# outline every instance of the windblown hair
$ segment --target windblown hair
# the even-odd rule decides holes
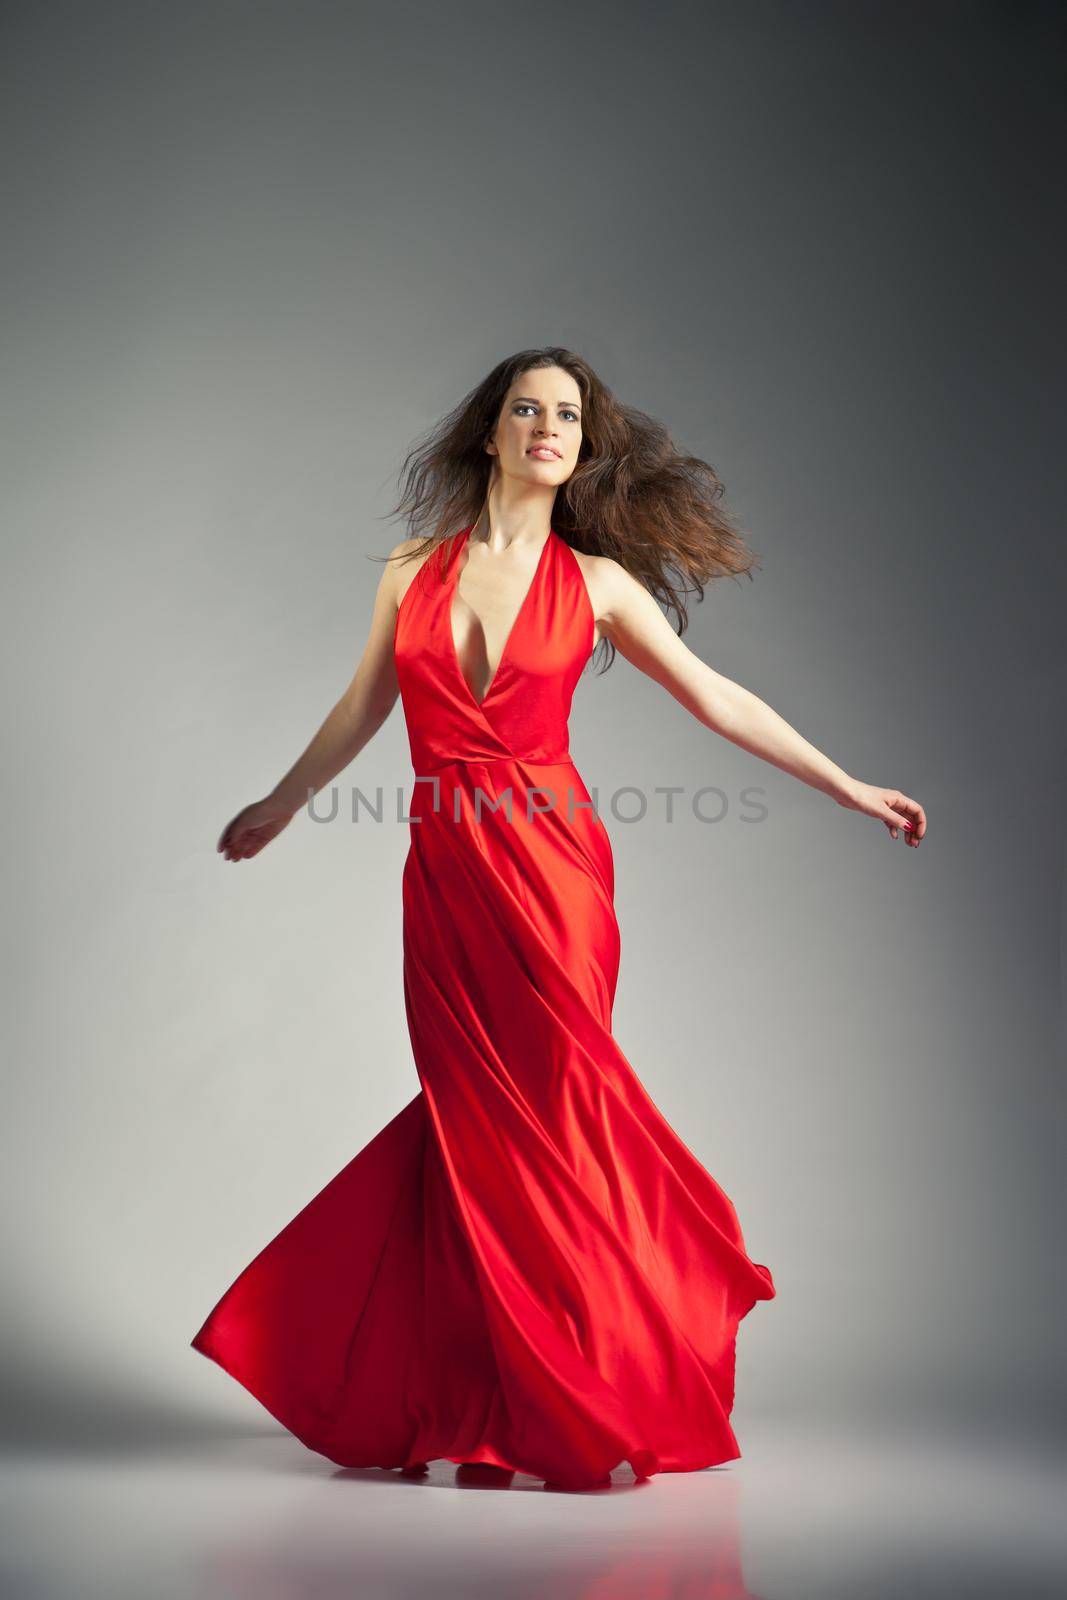
[[[426,555],[430,566],[434,549],[462,528],[473,526],[484,506],[494,462],[483,446],[497,424],[508,390],[523,372],[557,365],[572,375],[581,393],[583,437],[575,470],[557,492],[551,522],[557,533],[579,552],[613,558],[652,593],[668,615],[675,613],[679,635],[688,627],[685,594],[695,593],[702,601],[705,586],[715,579],[750,574],[758,559],[748,550],[732,516],[719,504],[725,489],[713,468],[706,461],[678,450],[663,423],[617,400],[581,357],[561,347],[522,350],[500,363],[408,453],[400,472],[402,496],[388,516],[404,516],[410,535],[421,543],[395,560],[404,561]],[[604,638],[609,648],[606,665],[614,658],[614,647]]]

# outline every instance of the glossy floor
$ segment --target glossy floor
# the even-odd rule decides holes
[[[553,1493],[531,1477],[485,1483],[438,1461],[424,1479],[335,1468],[280,1431],[187,1439],[168,1447],[146,1440],[99,1448],[21,1448],[0,1462],[3,1520],[0,1589],[5,1599],[264,1600],[500,1600],[668,1600],[807,1600],[926,1600],[926,1596],[1029,1600],[1066,1593],[1063,1456],[1051,1447],[1010,1446],[905,1430],[854,1435],[748,1422],[743,1460],[704,1473],[660,1476],[641,1485],[619,1472],[609,1489],[581,1494]]]

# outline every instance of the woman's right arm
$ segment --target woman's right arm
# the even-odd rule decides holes
[[[402,568],[392,559],[385,566],[378,586],[368,638],[352,679],[299,758],[265,798],[243,808],[224,828],[216,849],[231,861],[251,858],[282,831],[300,808],[354,759],[386,720],[399,692],[393,650],[399,596],[403,588]],[[389,554],[400,554],[419,541],[403,540]]]

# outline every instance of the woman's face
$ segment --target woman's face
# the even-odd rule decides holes
[[[487,446],[489,453],[496,456],[502,473],[529,483],[555,487],[569,479],[576,466],[582,438],[581,394],[576,380],[564,369],[551,367],[531,370],[518,376],[511,386]]]

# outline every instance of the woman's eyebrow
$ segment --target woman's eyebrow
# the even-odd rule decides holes
[[[576,410],[580,410],[579,403],[568,401],[557,401],[557,406]],[[540,404],[540,402],[532,397],[516,396],[513,401],[513,403],[521,402],[525,403]]]

